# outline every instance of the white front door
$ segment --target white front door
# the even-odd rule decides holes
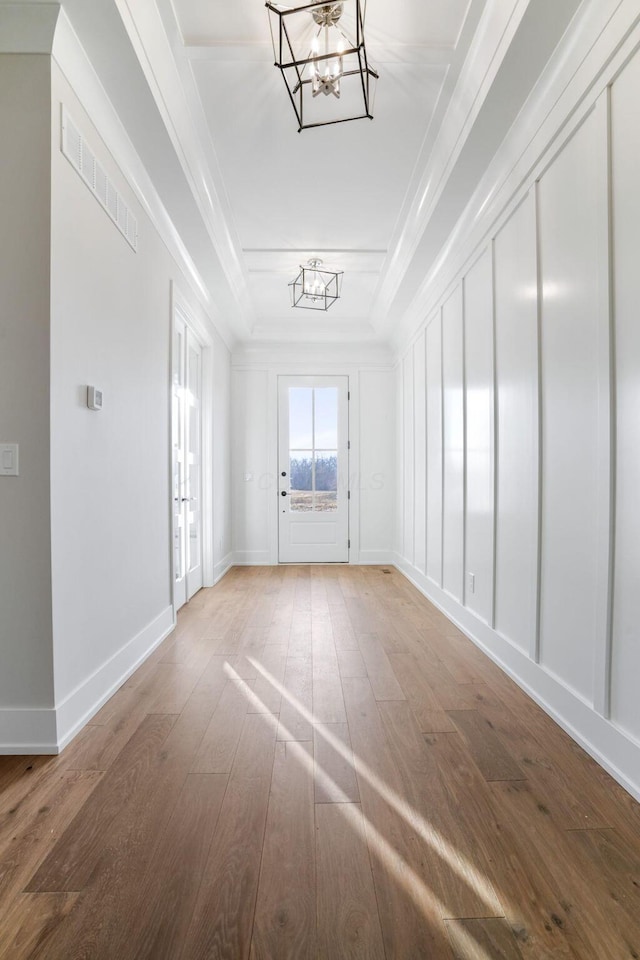
[[[172,385],[173,496],[174,580],[174,604],[176,611],[202,587],[202,528],[201,505],[202,461],[202,351],[201,346],[182,318],[178,314],[174,319],[173,366]]]
[[[348,380],[347,376],[291,377],[281,375],[278,379],[279,401],[279,466],[278,470],[279,562],[348,562],[349,554]]]

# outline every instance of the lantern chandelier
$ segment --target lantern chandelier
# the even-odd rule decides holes
[[[267,5],[276,67],[280,68],[298,123],[298,130],[364,118],[372,119],[373,101],[378,74],[368,62],[364,37],[364,15],[367,0],[349,0],[328,3],[324,0],[296,6],[286,6],[268,0]]]
[[[292,307],[296,307],[326,311],[341,295],[343,271],[333,271],[323,268],[323,260],[314,257],[308,261],[307,265],[301,265],[299,275],[289,283]]]

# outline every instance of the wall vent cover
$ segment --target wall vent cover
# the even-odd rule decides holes
[[[137,220],[130,209],[116,189],[63,105],[61,120],[61,150],[115,224],[134,251],[137,251],[138,237]]]

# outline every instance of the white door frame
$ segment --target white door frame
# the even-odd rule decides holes
[[[349,563],[357,563],[359,559],[360,539],[359,523],[360,497],[359,465],[360,449],[359,368],[350,364],[319,361],[312,365],[305,363],[268,363],[268,472],[264,480],[272,500],[272,507],[268,512],[268,562],[272,565],[278,565],[278,524],[279,520],[278,463],[278,378],[285,375],[298,376],[346,375],[349,379],[349,435],[350,441],[349,462],[351,495],[349,536],[351,544],[349,552]]]
[[[174,332],[177,318],[184,323],[201,346],[202,354],[201,452],[202,456],[201,490],[202,552],[203,587],[212,586],[214,581],[214,570],[213,547],[214,542],[213,519],[213,342],[212,337],[204,321],[198,317],[176,283],[171,281],[169,389],[169,510],[171,602],[176,617],[174,542],[173,475],[173,446],[172,425]]]
[[[349,425],[349,377],[343,374],[335,375],[320,374],[312,376],[297,376],[288,374],[278,377],[278,402],[279,494],[278,557],[279,563],[322,563],[326,562],[349,563],[350,504]],[[338,391],[336,451],[338,463],[337,512],[291,513],[290,501],[291,497],[289,466],[291,440],[289,432],[290,402],[290,387],[320,388],[324,386],[334,388]],[[335,541],[326,543],[315,541],[312,532],[320,533],[321,528],[327,529],[326,524],[330,525],[337,530]],[[294,528],[305,530],[305,535],[312,538],[296,545],[290,538]],[[287,475],[282,478],[283,469]]]

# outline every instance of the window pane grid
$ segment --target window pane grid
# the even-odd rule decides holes
[[[338,429],[337,412],[337,388],[313,388],[309,391],[290,388],[289,397],[290,419],[300,424],[300,401],[311,402],[311,447],[290,449],[289,460],[290,492],[289,509],[295,511],[325,512],[337,509],[337,433]],[[333,441],[333,445],[316,446],[316,440]],[[318,430],[317,415],[322,419]],[[301,434],[297,429],[293,432],[300,438]]]

